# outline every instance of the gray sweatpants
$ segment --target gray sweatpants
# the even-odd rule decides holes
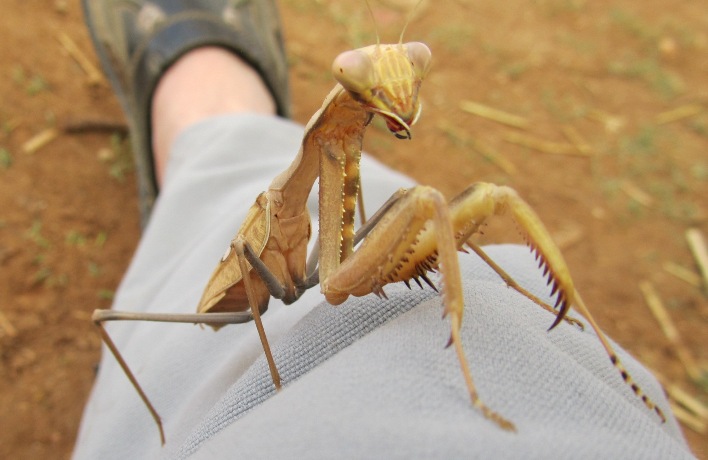
[[[386,286],[387,300],[371,295],[331,307],[315,287],[290,307],[272,299],[263,321],[285,386],[282,392],[275,393],[254,324],[230,325],[216,332],[195,325],[130,322],[109,323],[108,330],[163,419],[168,443],[162,448],[154,422],[112,356],[104,351],[98,377],[85,411],[75,451],[76,459],[217,458],[642,458],[671,459],[692,457],[672,416],[665,425],[644,406],[620,378],[594,334],[563,323],[547,334],[554,317],[512,290],[475,256],[461,254],[466,306],[462,335],[473,375],[483,401],[515,423],[518,431],[506,433],[471,407],[454,350],[446,347],[450,324],[442,318],[441,298],[433,291],[396,285]],[[175,143],[165,183],[150,223],[114,300],[115,310],[193,313],[207,280],[256,197],[296,154],[303,127],[284,120],[269,117],[234,115],[213,118],[188,129]],[[519,282],[544,299],[549,290],[528,248],[511,245],[488,247],[487,252]],[[411,185],[411,181],[365,158],[362,179],[369,216],[399,187]],[[671,412],[659,386],[643,367],[620,349],[619,355],[641,386],[667,414]],[[313,224],[316,232],[316,201],[312,199]]]

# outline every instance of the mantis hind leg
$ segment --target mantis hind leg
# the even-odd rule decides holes
[[[250,277],[246,276],[244,280],[249,301],[250,311],[215,313],[172,314],[140,312],[126,312],[111,310],[95,310],[92,319],[102,339],[137,392],[158,427],[161,443],[165,445],[165,434],[160,416],[112,339],[103,325],[104,322],[122,320],[201,324],[206,324],[216,328],[228,324],[246,323],[252,320],[256,323],[257,328],[270,370],[272,379],[276,389],[280,389],[280,377],[272,355],[261,319],[260,309]],[[242,273],[247,273],[246,260],[252,265],[265,284],[270,294],[277,298],[282,298],[285,289],[279,282],[276,277],[272,275],[246,242],[242,239],[237,238],[234,243],[234,247]]]
[[[269,344],[261,318],[259,306],[256,300],[257,298],[251,280],[250,276],[244,276],[243,279],[253,317],[266,358],[273,382],[278,391],[281,387],[281,380]],[[247,243],[242,239],[236,239],[234,246],[240,267],[242,273],[250,273],[246,264]],[[250,251],[249,261],[260,260]]]
[[[253,319],[250,312],[224,313],[169,314],[138,312],[130,312],[98,309],[93,312],[92,321],[97,328],[102,340],[112,354],[135,389],[158,427],[161,443],[165,445],[165,434],[160,416],[112,339],[103,325],[104,322],[124,320],[133,321],[144,321],[199,324],[229,324],[244,323]]]

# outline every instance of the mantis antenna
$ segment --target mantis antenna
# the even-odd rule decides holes
[[[403,37],[408,26],[412,20],[414,16],[414,15],[424,0],[419,0],[412,9],[409,13],[400,35],[398,44],[401,45],[403,42]],[[377,36],[377,44],[378,42],[378,34]],[[367,6],[368,4],[368,0],[367,1]]]
[[[376,21],[373,11],[369,2],[369,0],[365,0],[365,3],[375,29],[376,39],[376,45],[379,46],[380,44],[380,38]]]

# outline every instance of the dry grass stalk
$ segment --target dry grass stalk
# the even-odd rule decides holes
[[[657,320],[663,332],[673,347],[678,358],[684,366],[689,376],[692,380],[697,381],[701,379],[702,373],[683,341],[661,299],[653,285],[648,281],[642,281],[639,285],[641,291],[649,308]]]
[[[584,153],[578,152],[574,146],[570,144],[553,142],[518,133],[509,132],[504,135],[504,139],[508,142],[523,146],[540,152],[559,155],[586,156]]]
[[[705,421],[689,412],[681,406],[677,404],[670,403],[671,409],[675,417],[685,426],[689,428],[698,433],[702,434],[706,433],[708,428]]]
[[[588,119],[598,122],[602,124],[607,132],[615,133],[619,131],[626,123],[624,119],[620,116],[615,115],[595,109],[589,111],[586,115]]]
[[[664,385],[664,386],[669,396],[678,404],[697,417],[704,421],[708,421],[708,408],[696,398],[685,391],[675,384]]]
[[[510,161],[496,152],[490,147],[478,141],[472,139],[463,133],[458,128],[445,121],[443,121],[437,124],[441,130],[454,138],[465,147],[472,148],[486,159],[498,167],[507,174],[512,175],[516,174],[517,170],[516,166]]]
[[[526,118],[508,113],[473,101],[462,101],[459,106],[465,112],[472,114],[516,128],[525,129],[529,124],[529,122]]]
[[[671,407],[673,413],[682,423],[695,431],[701,433],[705,432],[705,426],[708,421],[708,408],[700,401],[681,388],[676,384],[669,382],[665,376],[658,372],[652,370],[652,373],[659,381],[670,399]]]
[[[692,271],[682,266],[671,261],[667,261],[662,264],[662,268],[668,273],[678,278],[695,287],[701,287],[701,277]]]
[[[552,237],[561,251],[564,251],[584,240],[585,236],[584,229],[580,225],[574,224],[553,233]]]
[[[4,313],[0,311],[0,327],[5,331],[5,335],[9,337],[14,337],[18,334],[16,329],[9,320],[4,314]]]
[[[517,171],[516,166],[510,161],[495,151],[484,143],[472,141],[471,147],[489,161],[497,166],[506,173],[510,175],[515,175]]]
[[[688,105],[684,105],[658,114],[655,119],[657,124],[664,124],[677,121],[694,116],[700,113],[705,109],[701,104],[690,104]]]
[[[58,40],[70,55],[79,65],[87,75],[87,80],[90,85],[95,86],[103,84],[104,80],[103,75],[93,64],[89,58],[83,53],[72,39],[66,33],[60,33],[57,37]]]
[[[704,288],[708,288],[708,251],[705,240],[701,232],[696,228],[691,228],[686,231],[686,238],[690,249],[695,259],[702,277]]]
[[[83,322],[90,321],[91,317],[91,313],[81,310],[71,310],[71,315],[73,318]]]
[[[54,127],[50,127],[52,128],[47,128],[34,136],[22,144],[22,150],[27,154],[33,154],[40,149],[58,137],[59,133],[58,129]]]
[[[567,125],[562,128],[562,132],[566,137],[575,147],[579,152],[585,155],[589,156],[595,154],[592,148],[582,136],[578,130],[574,126]]]
[[[653,204],[653,198],[648,194],[631,182],[626,180],[621,183],[620,189],[624,192],[632,199],[646,207],[651,207]]]

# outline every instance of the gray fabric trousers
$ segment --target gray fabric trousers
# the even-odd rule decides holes
[[[276,395],[253,323],[228,326],[216,332],[193,325],[126,322],[108,324],[108,330],[162,417],[168,442],[162,448],[154,422],[110,353],[104,352],[95,386],[86,407],[74,455],[75,459],[216,458],[635,458],[692,458],[674,417],[665,424],[643,406],[618,375],[594,334],[563,323],[547,334],[554,317],[509,288],[474,255],[460,255],[465,285],[464,343],[480,395],[487,404],[517,424],[517,433],[503,431],[471,407],[454,350],[445,348],[450,326],[442,317],[441,298],[433,291],[396,285],[386,286],[387,300],[370,295],[332,308],[315,287],[290,307],[273,300],[263,319],[285,387]],[[289,163],[297,151],[303,127],[271,117],[233,115],[214,118],[190,128],[176,142],[164,186],[150,222],[114,302],[116,310],[192,313],[211,273],[254,200]],[[546,299],[549,291],[528,248],[510,245],[487,247],[488,253],[525,287]],[[369,215],[399,187],[411,185],[411,181],[365,158],[362,175]],[[659,386],[643,367],[620,349],[618,353],[643,389],[669,414],[669,408]],[[312,199],[313,225],[316,230],[316,201]]]

